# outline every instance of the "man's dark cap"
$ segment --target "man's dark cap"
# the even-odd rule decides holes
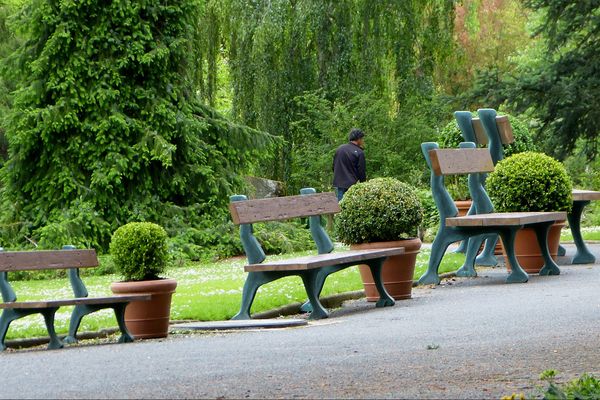
[[[361,130],[357,128],[352,128],[349,134],[349,141],[355,141],[360,139],[364,137],[365,135],[365,133]]]

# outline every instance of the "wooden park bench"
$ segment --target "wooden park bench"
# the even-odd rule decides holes
[[[321,216],[341,211],[335,193],[317,193],[311,188],[301,189],[301,195],[251,200],[242,195],[231,196],[230,211],[234,223],[240,225],[240,236],[249,264],[244,267],[248,275],[244,286],[240,311],[232,319],[250,319],[250,309],[258,288],[262,285],[286,276],[296,275],[301,277],[312,309],[310,319],[319,319],[328,317],[328,313],[320,302],[319,296],[326,278],[330,274],[354,265],[365,264],[369,266],[373,276],[375,285],[379,292],[380,298],[376,303],[377,307],[391,306],[395,303],[384,287],[381,278],[382,265],[386,257],[405,253],[402,247],[368,250],[352,250],[332,253],[333,243],[321,225]],[[251,223],[284,220],[299,217],[309,217],[310,232],[317,248],[317,255],[274,261],[265,262],[266,256],[261,246],[253,234]]]
[[[557,275],[561,272],[551,257],[548,249],[547,240],[548,229],[556,221],[566,220],[566,212],[528,212],[494,213],[492,204],[484,188],[482,174],[493,171],[494,165],[488,149],[476,149],[473,142],[461,143],[461,149],[440,149],[437,143],[429,142],[421,144],[422,150],[431,172],[431,189],[440,217],[440,227],[433,243],[427,272],[419,280],[419,284],[438,284],[440,280],[438,273],[438,267],[447,248],[452,243],[469,238],[465,263],[457,272],[457,276],[477,276],[474,266],[477,253],[483,241],[498,234],[502,237],[506,254],[512,268],[506,282],[511,283],[528,281],[528,275],[518,263],[514,251],[514,243],[516,232],[523,227],[528,226],[534,228],[545,264],[539,275]],[[469,188],[477,213],[457,218],[458,211],[444,184],[444,175],[469,174]]]
[[[494,165],[504,158],[503,145],[513,143],[514,138],[511,124],[507,116],[498,116],[495,110],[491,109],[478,109],[479,118],[473,118],[471,112],[467,111],[457,111],[453,113],[465,143],[466,142],[473,142],[480,146],[486,146],[489,151]],[[498,235],[491,235],[486,241],[484,249],[476,258],[476,265],[493,266],[498,265],[498,261],[495,255],[495,250],[498,239]],[[465,253],[466,251],[468,240],[464,240],[456,251],[457,252]],[[477,214],[474,202],[466,214],[468,215]]]
[[[132,301],[149,300],[151,296],[145,294],[120,296],[88,297],[88,292],[79,275],[79,268],[91,268],[99,266],[95,250],[76,250],[70,246],[65,246],[64,250],[48,251],[4,251],[0,248],[0,289],[2,294],[3,302],[0,306],[2,313],[0,317],[0,351],[5,349],[4,339],[12,321],[33,314],[42,313],[50,339],[48,349],[63,348],[63,342],[57,337],[54,326],[55,313],[62,306],[75,306],[71,317],[68,336],[63,340],[67,343],[76,343],[76,334],[83,316],[101,309],[108,308],[114,309],[117,322],[121,332],[120,342],[132,342],[133,338],[125,326],[124,317],[125,307]],[[26,301],[18,301],[15,292],[9,282],[8,273],[16,271],[29,271],[46,270],[67,268],[72,289],[74,293],[74,298]]]
[[[503,151],[502,144],[510,144],[514,142],[514,138],[509,120],[506,116],[498,116],[494,109],[478,109],[479,118],[471,118],[470,112],[458,111],[455,115],[465,141],[474,141],[478,144],[483,145],[487,144],[495,165],[503,157]],[[576,252],[572,260],[572,264],[580,264],[595,263],[595,257],[588,249],[581,235],[581,219],[583,210],[591,201],[600,200],[600,191],[573,189],[573,206],[567,217],[576,248]],[[490,250],[486,243],[486,248],[476,260],[476,264],[487,265],[493,265],[489,261]],[[471,125],[475,140],[468,139]],[[561,245],[558,255],[565,255],[565,250]]]

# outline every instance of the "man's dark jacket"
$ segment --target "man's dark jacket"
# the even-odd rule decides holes
[[[333,172],[334,170],[333,186],[338,188],[347,189],[354,184],[358,182],[364,182],[366,179],[366,166],[364,152],[359,146],[351,142],[337,148],[333,161]]]

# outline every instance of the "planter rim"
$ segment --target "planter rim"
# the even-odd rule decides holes
[[[422,245],[422,241],[417,237],[412,238],[401,239],[390,241],[370,242],[366,243],[352,244],[350,246],[351,249],[371,249],[376,248],[399,247],[404,247],[408,250],[412,250],[419,249]]]
[[[164,279],[137,281],[120,281],[111,283],[110,288],[115,293],[134,293],[139,292],[139,293],[152,291],[159,292],[167,292],[174,293],[177,285],[177,280],[170,278],[164,278]]]

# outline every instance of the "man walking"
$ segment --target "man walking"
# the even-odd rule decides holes
[[[338,201],[342,199],[344,194],[350,186],[358,182],[364,182],[366,179],[366,163],[363,149],[364,145],[364,131],[353,127],[349,134],[349,142],[338,147],[334,156],[333,163],[333,170],[334,176],[333,181],[333,185],[336,189]]]

